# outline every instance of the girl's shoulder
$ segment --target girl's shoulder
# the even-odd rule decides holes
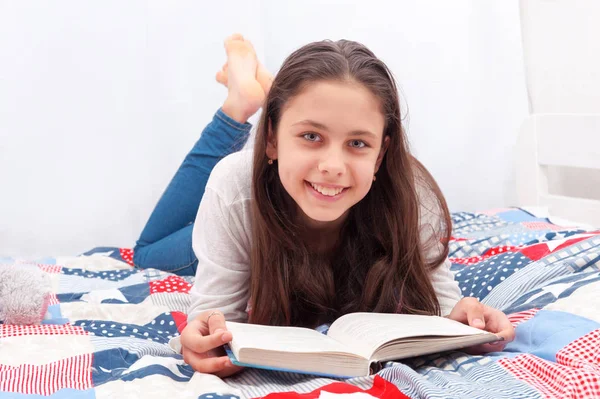
[[[225,202],[230,203],[241,200],[249,200],[251,197],[251,184],[253,164],[253,150],[244,150],[227,155],[216,164],[211,173],[206,188],[215,191]]]

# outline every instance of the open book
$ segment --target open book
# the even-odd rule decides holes
[[[314,330],[305,328],[265,326],[231,322],[227,322],[227,327],[232,333],[233,339],[226,349],[233,363],[242,366],[342,377],[366,376],[378,371],[379,362],[393,360],[434,353],[502,340],[499,336],[442,317],[398,314],[364,313],[351,313],[338,318],[330,327],[326,335]]]

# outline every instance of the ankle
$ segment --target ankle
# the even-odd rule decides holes
[[[240,104],[240,102],[235,100],[228,97],[225,101],[221,108],[224,113],[231,118],[237,122],[243,124],[247,122],[248,118],[253,115],[247,111],[244,106]]]

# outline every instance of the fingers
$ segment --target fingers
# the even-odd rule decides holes
[[[191,351],[201,354],[220,347],[224,344],[232,341],[232,333],[226,330],[225,321],[224,317],[222,313],[214,314],[209,318],[210,313],[205,312],[186,326],[181,336],[181,345]]]
[[[225,317],[223,313],[217,310],[205,312],[202,314],[206,316],[205,320],[208,327],[209,334],[213,334],[219,330],[225,331],[227,330],[225,321]],[[201,315],[201,319],[203,318]]]
[[[218,377],[222,378],[230,376],[242,370],[244,368],[239,366],[232,365],[225,368],[219,372],[215,373]]]
[[[503,350],[507,343],[503,341],[497,341],[495,342],[486,344],[478,345],[473,346],[465,349],[464,351],[469,354],[474,355],[479,355],[484,353],[495,352],[499,352]]]
[[[482,304],[475,298],[468,297],[460,300],[455,306],[448,317],[449,318],[492,333],[502,338],[498,341],[486,344],[474,346],[466,349],[466,353],[477,354],[502,351],[508,343],[514,340],[515,336],[515,330],[512,324],[506,315],[501,311]]]
[[[195,371],[214,374],[221,372],[232,366],[231,362],[227,356],[217,356],[211,357],[211,353],[202,354],[196,353],[192,351],[184,349],[183,354],[184,361],[192,367]]]
[[[467,315],[468,324],[473,327],[481,329],[484,329],[486,325],[486,321],[484,313],[484,306],[478,301],[470,306],[466,309]]]
[[[484,325],[480,328],[493,333],[502,339],[491,343],[469,347],[466,352],[472,354],[478,354],[503,351],[507,344],[514,340],[515,336],[515,330],[512,324],[506,315],[502,311],[480,304],[477,306],[471,301],[460,306],[456,314],[463,312],[470,325],[475,326],[478,324],[477,319],[482,313],[483,317]]]
[[[197,353],[203,353],[220,347],[226,343],[231,341],[231,332],[220,331],[203,337],[200,333],[196,334],[190,334],[182,335],[181,340],[182,345],[188,349]]]
[[[503,351],[508,342],[504,341],[498,341],[494,342],[482,345],[480,349],[482,351],[479,353],[498,352]]]
[[[187,363],[195,370],[201,372],[214,374],[221,377],[225,377],[233,374],[241,369],[233,365],[228,357],[223,355],[222,345],[232,340],[232,334],[226,328],[225,318],[222,312],[218,311],[208,311],[201,314],[186,326],[181,336],[182,352],[184,360]]]
[[[203,373],[210,373],[222,378],[230,376],[238,372],[243,369],[242,367],[233,365],[228,357],[229,356],[221,356],[216,350],[204,354],[200,354],[185,350],[183,352],[183,359],[188,364],[196,371]]]
[[[467,297],[460,300],[450,313],[449,318],[469,325],[476,328],[484,329],[486,325],[485,312],[485,306],[479,302],[477,298],[471,297]]]
[[[488,329],[486,325],[486,330],[494,333],[504,339],[502,342],[506,345],[508,343],[513,341],[515,337],[515,329],[514,327],[506,315],[501,311],[492,308],[486,307],[490,312],[489,318],[491,322]]]

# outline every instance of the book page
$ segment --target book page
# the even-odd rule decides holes
[[[330,337],[350,347],[357,347],[356,352],[369,359],[376,349],[387,342],[403,338],[433,336],[454,336],[490,334],[486,332],[443,317],[399,314],[361,313],[353,313],[342,316],[333,323],[327,333]]]
[[[317,331],[305,328],[266,326],[232,322],[226,322],[227,329],[232,333],[233,339],[230,345],[233,352],[238,358],[240,349],[249,348],[270,351],[304,353],[345,353],[354,355],[352,349]]]

